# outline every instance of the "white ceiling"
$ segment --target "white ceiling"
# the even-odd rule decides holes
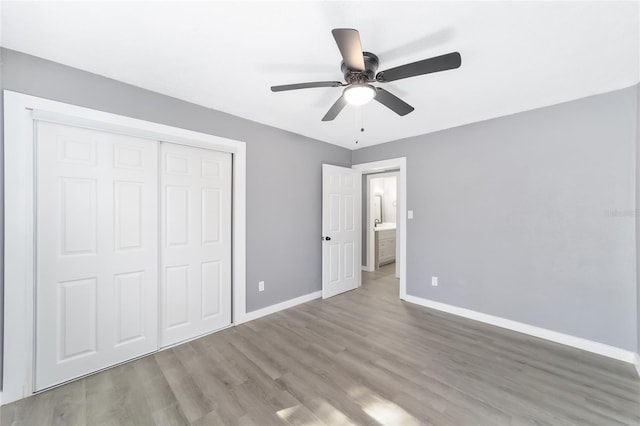
[[[352,149],[430,132],[563,102],[636,84],[640,79],[639,2],[330,2],[233,2],[2,2],[1,43],[5,47],[35,55],[218,110]],[[413,113],[401,118],[375,101],[358,109],[348,105],[333,123],[320,120],[342,91],[338,88],[320,88],[278,93],[269,91],[271,85],[324,80],[342,80],[339,52],[329,30],[339,27],[358,28],[364,49],[380,56],[380,70],[457,50],[462,54],[462,68],[384,84],[385,88],[416,107]]]

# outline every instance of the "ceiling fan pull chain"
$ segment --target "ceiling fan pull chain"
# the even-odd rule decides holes
[[[360,108],[361,107],[357,106],[353,109],[355,109],[355,120],[356,128],[361,122]],[[359,142],[359,138],[357,134],[356,135],[355,142],[356,146]]]
[[[362,129],[363,118],[362,109],[360,106],[356,106],[358,107],[355,107],[356,113],[356,128]]]

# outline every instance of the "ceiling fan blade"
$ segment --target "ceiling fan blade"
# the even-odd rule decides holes
[[[343,95],[333,104],[333,105],[325,115],[322,119],[322,121],[329,121],[334,120],[344,107],[346,106],[347,102]]]
[[[344,62],[348,69],[356,71],[364,71],[365,67],[362,47],[359,34],[357,30],[353,29],[338,28],[331,31],[337,44],[344,61]]]
[[[341,87],[343,84],[337,81],[326,81],[322,82],[313,82],[294,84],[271,86],[271,91],[276,92],[292,90],[311,88],[328,87]]]
[[[381,88],[376,88],[376,93],[375,100],[379,102],[401,116],[406,115],[414,110],[415,108],[408,104],[396,96],[385,90]]]
[[[461,56],[459,52],[453,52],[451,53],[411,63],[400,66],[379,72],[376,76],[377,81],[382,82],[388,82],[420,75],[459,68],[461,64]]]

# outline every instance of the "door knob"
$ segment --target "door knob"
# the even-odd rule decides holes
[[[326,241],[330,241],[331,239],[331,237],[323,237],[322,239]]]

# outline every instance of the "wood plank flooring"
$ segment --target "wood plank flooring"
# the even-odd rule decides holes
[[[630,365],[546,341],[399,301],[397,280],[392,276],[394,264],[374,273],[365,273],[362,288],[324,301],[318,300],[193,341],[88,377],[1,408],[1,425],[98,424],[129,425],[252,425],[414,425],[640,425],[640,381]]]

